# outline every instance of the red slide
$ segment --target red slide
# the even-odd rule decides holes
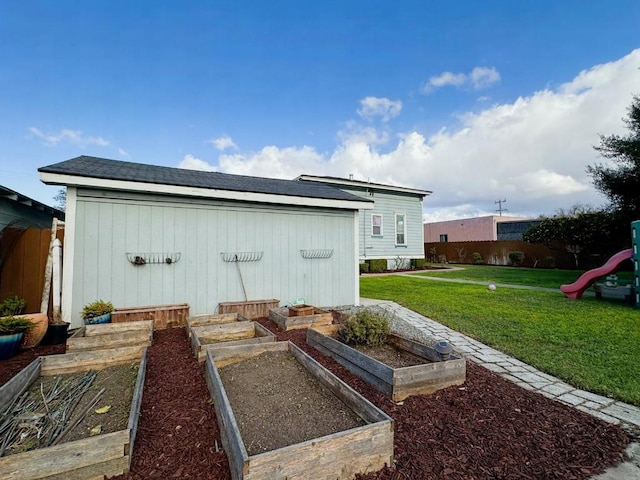
[[[584,272],[573,284],[563,285],[560,287],[561,291],[570,299],[580,299],[586,289],[590,287],[594,283],[597,278],[610,274],[616,271],[618,267],[622,262],[631,258],[632,256],[632,249],[627,249],[614,254],[603,266]]]

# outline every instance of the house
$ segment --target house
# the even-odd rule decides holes
[[[0,185],[0,234],[6,227],[13,227],[23,229],[30,227],[47,228],[51,227],[53,217],[64,220],[64,212],[46,205],[30,198],[6,187]]]
[[[359,258],[361,262],[372,259],[386,259],[390,269],[401,268],[411,259],[424,258],[424,243],[422,223],[423,207],[423,198],[433,193],[429,191],[355,180],[323,176],[301,175],[296,180],[311,184],[318,184],[337,187],[346,192],[375,202],[373,209],[360,212],[358,225],[359,245]]]
[[[317,306],[357,304],[359,300],[357,225],[360,211],[373,207],[373,202],[328,185],[187,170],[83,156],[38,169],[45,184],[67,186],[67,199],[62,302],[63,318],[74,326],[81,325],[80,312],[84,304],[99,299],[111,301],[117,308],[188,302],[191,315],[213,313],[220,302],[276,298],[287,304],[299,298]]]
[[[428,223],[424,223],[424,235],[425,243],[434,243],[476,241],[515,240],[522,240],[522,234],[532,226],[538,224],[540,220],[533,220],[520,217],[512,217],[491,215],[487,216]]]

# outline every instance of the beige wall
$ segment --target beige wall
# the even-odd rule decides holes
[[[521,217],[491,216],[469,218],[440,222],[424,223],[424,239],[425,243],[440,242],[440,236],[446,233],[448,242],[471,241],[489,241],[497,239],[497,233],[496,224],[501,221],[523,220]]]

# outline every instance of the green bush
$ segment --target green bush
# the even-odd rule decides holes
[[[106,302],[101,300],[97,300],[84,306],[81,313],[82,318],[86,320],[106,314],[111,313],[114,309],[114,305],[110,302]]]
[[[348,344],[375,346],[384,343],[390,331],[390,327],[388,319],[382,315],[376,313],[369,310],[362,310],[357,313],[349,317],[338,332],[338,337],[341,342]]]
[[[416,259],[411,259],[411,267],[415,269],[422,269],[425,267],[426,263],[426,259],[424,258],[414,258]]]
[[[472,254],[472,258],[473,264],[480,265],[480,264],[484,264],[484,260],[481,254],[477,252],[473,252]]]
[[[519,251],[512,251],[514,252],[509,252],[508,256],[510,261],[513,266],[518,266],[523,263],[524,259],[525,259],[525,255],[523,252]]]
[[[543,262],[543,266],[546,268],[555,268],[556,264],[556,260],[555,257],[551,256],[548,256],[544,258]]]
[[[36,325],[36,324],[27,318],[23,317],[15,317],[12,315],[7,316],[7,317],[0,319],[0,335],[10,335],[23,332],[32,328]]]
[[[370,259],[372,260],[368,260],[369,266],[369,272],[374,273],[380,273],[386,271],[387,267],[387,260],[385,259]]]
[[[359,269],[360,273],[369,273],[369,264],[365,262],[366,263],[360,263],[359,265]]]
[[[0,304],[0,316],[9,316],[21,314],[26,304],[25,300],[15,295],[5,298]]]

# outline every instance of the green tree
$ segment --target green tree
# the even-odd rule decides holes
[[[62,187],[64,188],[59,189],[55,196],[54,195],[53,199],[55,202],[54,207],[58,209],[59,210],[65,211],[66,207],[66,188]]]
[[[616,216],[620,221],[625,222],[628,231],[628,224],[631,220],[640,219],[640,96],[634,96],[632,103],[628,110],[628,117],[623,119],[629,131],[627,136],[612,135],[606,136],[600,134],[600,145],[594,147],[603,157],[612,161],[610,165],[598,164],[587,167],[587,173],[592,176],[595,188],[605,195],[609,199],[611,209],[616,212]]]
[[[618,246],[616,242],[612,242],[610,233],[612,229],[612,225],[615,220],[611,213],[597,210],[577,204],[568,211],[560,210],[554,217],[544,218],[541,222],[524,233],[523,238],[526,242],[543,244],[551,249],[570,253],[573,256],[576,268],[580,268],[581,260],[591,255],[597,255],[608,256],[616,250]]]

